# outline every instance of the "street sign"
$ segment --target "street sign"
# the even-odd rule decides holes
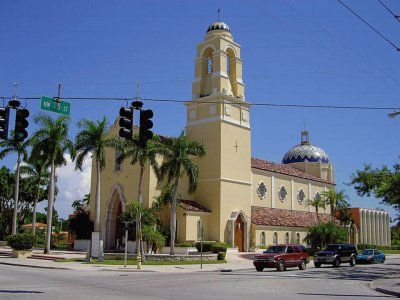
[[[41,109],[58,113],[66,115],[70,115],[70,109],[71,105],[69,102],[61,101],[56,101],[52,98],[50,97],[42,96],[41,99]]]

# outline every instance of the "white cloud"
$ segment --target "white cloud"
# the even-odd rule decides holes
[[[83,199],[84,195],[90,193],[91,171],[91,165],[92,161],[90,155],[88,155],[82,166],[82,172],[78,170],[75,170],[75,163],[71,161],[70,154],[65,156],[67,163],[65,166],[58,167],[56,171],[57,177],[58,194],[55,203],[55,208],[61,218],[68,218],[68,215],[73,212],[72,204],[74,200],[78,200]],[[39,206],[39,211],[44,211],[44,207],[48,205],[47,201],[43,201]]]

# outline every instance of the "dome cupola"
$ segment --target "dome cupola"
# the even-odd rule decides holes
[[[330,163],[329,157],[324,150],[311,144],[310,144],[308,131],[301,131],[301,144],[295,146],[288,151],[287,151],[282,160],[282,164],[287,164],[301,162],[317,162],[326,163],[326,164]]]
[[[218,21],[213,23],[208,27],[207,32],[219,30],[226,31],[230,32],[230,29],[228,25],[224,22],[222,22]]]

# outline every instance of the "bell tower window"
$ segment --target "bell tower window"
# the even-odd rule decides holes
[[[213,64],[212,59],[213,58],[209,57],[207,59],[207,73],[209,74],[213,72]]]

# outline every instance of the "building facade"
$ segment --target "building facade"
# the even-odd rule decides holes
[[[307,200],[321,197],[321,193],[335,187],[334,178],[334,167],[325,151],[311,144],[309,134],[306,130],[301,133],[300,143],[291,149],[284,155],[281,163],[276,163],[251,156],[251,116],[250,105],[245,96],[245,86],[242,74],[243,62],[241,58],[241,47],[234,39],[227,24],[220,22],[215,22],[208,27],[204,40],[198,44],[195,62],[195,76],[192,86],[192,101],[186,103],[187,113],[186,133],[190,139],[202,143],[208,153],[204,158],[196,160],[199,166],[198,188],[194,194],[188,194],[186,178],[182,178],[179,193],[182,199],[177,210],[177,242],[200,240],[201,229],[203,229],[204,239],[225,242],[241,251],[248,251],[253,247],[292,242],[303,243],[308,227],[315,225],[320,220],[326,221],[331,220],[329,208],[324,209],[317,214],[315,208],[307,204]],[[121,240],[122,232],[119,218],[124,207],[130,201],[136,201],[139,172],[139,165],[130,165],[128,160],[120,165],[115,161],[118,154],[114,149],[106,149],[106,166],[101,175],[101,234],[105,249],[114,249],[117,239]],[[164,187],[159,183],[150,167],[146,167],[143,186],[143,204],[149,208]],[[96,169],[92,167],[92,185],[91,198],[95,196]],[[109,136],[118,136],[118,121],[109,131]],[[95,210],[91,207],[92,216]]]

